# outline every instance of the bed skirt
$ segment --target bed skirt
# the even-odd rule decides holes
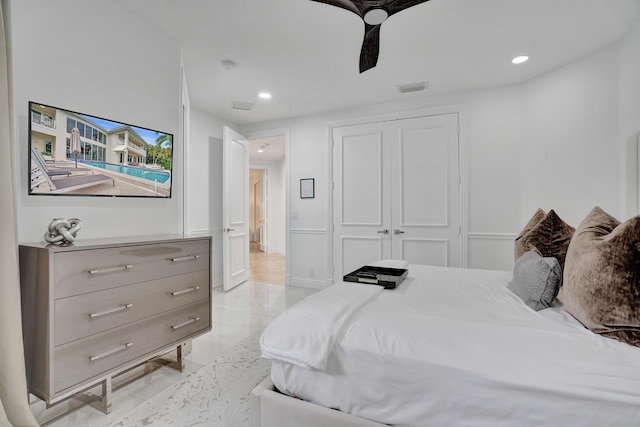
[[[276,392],[269,375],[263,380],[250,392],[251,418],[251,427],[297,427],[301,426],[312,427],[340,426],[345,427],[382,427],[386,425],[317,405]]]

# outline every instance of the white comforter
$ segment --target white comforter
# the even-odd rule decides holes
[[[359,291],[344,291],[345,284],[337,284],[302,301],[292,310],[287,310],[265,330],[262,341],[265,356],[273,359],[271,376],[274,384],[281,392],[324,406],[383,423],[398,426],[599,426],[640,426],[640,349],[596,335],[585,329],[559,307],[536,312],[526,307],[518,297],[506,288],[512,274],[507,272],[446,268],[412,265],[407,280],[395,290],[367,291],[374,285],[360,285],[364,293],[358,297]],[[330,299],[339,306],[337,317],[321,315],[319,322],[310,321],[309,312],[327,313],[323,308]],[[322,343],[305,346],[313,336],[322,337]]]

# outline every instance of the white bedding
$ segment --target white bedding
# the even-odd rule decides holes
[[[301,303],[290,308],[287,313],[274,319],[262,335],[260,341],[262,357],[290,363],[307,369],[325,370],[328,359],[334,349],[335,343],[343,328],[351,318],[355,311],[384,289],[380,287],[357,283],[342,283],[337,286],[333,286],[325,291],[310,296]]]
[[[268,356],[273,359],[271,374],[274,385],[282,392],[324,406],[383,423],[398,426],[599,426],[640,426],[640,349],[592,333],[584,328],[558,306],[536,312],[530,309],[507,288],[512,273],[505,272],[410,265],[408,278],[396,290],[384,290],[369,298],[361,298],[362,304],[332,323],[333,344],[327,346],[328,357],[324,368],[303,367],[286,362],[287,346],[293,343],[298,359],[303,351],[300,345],[312,332],[302,330],[315,327],[307,316],[305,328],[286,326],[303,324],[299,319],[314,302],[305,298],[294,310],[287,310],[266,329],[264,337],[279,337],[280,350],[271,347]],[[338,284],[316,294],[331,299],[336,297]],[[277,360],[279,351],[285,361]],[[318,349],[310,346],[310,355]],[[323,312],[321,304],[314,309]]]

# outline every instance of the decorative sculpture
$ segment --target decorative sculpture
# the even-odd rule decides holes
[[[82,225],[82,221],[76,218],[65,219],[57,218],[58,219],[53,219],[49,226],[47,231],[44,236],[45,241],[49,243],[65,245],[72,244],[75,240],[76,236]]]
[[[379,53],[379,45],[381,24],[389,17],[408,8],[425,2],[430,0],[311,0],[318,2],[323,3],[347,10],[356,14],[364,21],[365,27],[365,33],[360,56],[360,73],[376,66]]]

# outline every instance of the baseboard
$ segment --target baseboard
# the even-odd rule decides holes
[[[223,285],[223,276],[221,275],[213,277],[212,276],[212,280],[211,287],[213,288],[222,287]]]

